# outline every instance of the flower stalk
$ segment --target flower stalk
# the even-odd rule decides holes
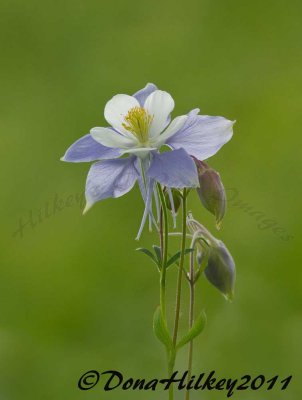
[[[161,185],[157,183],[158,192],[161,204],[160,211],[160,228],[159,232],[160,238],[161,262],[160,277],[160,306],[163,319],[167,326],[166,311],[166,274],[168,254],[168,244],[169,236],[168,221],[167,206],[165,197]],[[168,373],[169,377],[173,372],[174,365],[175,361],[175,353],[174,348],[167,350]],[[174,390],[172,384],[169,389],[169,400],[174,400]]]
[[[189,331],[192,327],[194,322],[194,313],[195,291],[195,287],[196,279],[195,281],[194,260],[194,252],[191,252],[190,257],[190,269],[188,275],[189,286],[190,292],[189,315]],[[192,374],[193,352],[193,339],[189,342],[188,359],[188,376],[187,381],[189,384]],[[185,400],[189,400],[190,398],[190,391],[186,389]],[[194,248],[194,240],[193,238],[191,247]]]
[[[160,282],[160,305],[163,317],[166,322],[166,271],[167,267],[168,247],[168,241],[169,237],[167,208],[164,194],[161,185],[157,183],[158,192],[161,204],[160,213],[160,232],[159,230],[160,238],[161,259]]]
[[[175,314],[175,318],[173,334],[173,346],[175,347],[177,342],[178,330],[179,325],[180,307],[181,296],[182,286],[182,278],[184,263],[186,244],[186,234],[187,230],[186,221],[186,217],[187,209],[186,211],[187,197],[187,193],[186,189],[183,190],[182,207],[182,229],[181,248],[181,252],[179,265],[177,282],[176,299]]]

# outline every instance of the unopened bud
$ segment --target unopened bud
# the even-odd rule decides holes
[[[207,265],[204,271],[204,273],[209,282],[217,288],[228,300],[232,300],[234,295],[234,288],[236,276],[235,264],[233,259],[230,253],[222,241],[217,240],[215,244],[211,246],[210,252]]]
[[[210,167],[204,162],[194,158],[195,163],[197,167],[200,187],[196,189],[200,199],[205,208],[209,211],[215,216],[217,229],[219,229],[226,210],[226,197],[225,190],[220,177],[219,173]]]
[[[224,243],[213,236],[201,223],[194,219],[192,214],[190,212],[187,217],[187,225],[189,230],[193,235],[193,239],[195,238],[198,249],[201,253],[206,255],[207,259],[207,264],[204,270],[204,274],[210,283],[214,286],[229,300],[233,299],[236,274],[235,263],[230,253]]]

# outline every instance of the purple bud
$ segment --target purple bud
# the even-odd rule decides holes
[[[228,300],[232,300],[234,295],[234,288],[236,276],[235,264],[233,259],[230,253],[222,241],[217,240],[215,244],[211,248],[208,260],[208,263],[204,271],[204,273],[209,282],[215,286]]]
[[[197,167],[200,187],[196,189],[200,199],[205,208],[209,211],[215,216],[216,220],[216,225],[219,230],[222,220],[224,216],[226,208],[226,197],[225,190],[220,177],[219,173],[210,167],[204,162],[194,158],[195,163]]]

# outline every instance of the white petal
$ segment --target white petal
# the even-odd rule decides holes
[[[93,139],[95,140],[104,146],[105,146],[113,148],[128,148],[135,147],[138,143],[137,139],[133,136],[128,138],[120,134],[109,128],[96,127],[91,129],[90,133]]]
[[[182,128],[186,121],[188,117],[187,115],[183,115],[175,118],[164,132],[160,135],[154,138],[154,145],[158,148],[164,144],[167,140],[175,134]]]
[[[107,122],[113,127],[117,130],[125,135],[125,136],[129,137],[132,135],[123,127],[124,119],[130,109],[136,107],[141,107],[137,99],[131,96],[123,94],[118,94],[108,101],[105,107],[104,115]]]
[[[153,118],[150,128],[149,135],[153,137],[157,136],[164,130],[168,123],[170,114],[174,108],[174,101],[170,94],[164,91],[156,90],[148,96],[145,102],[144,107]]]

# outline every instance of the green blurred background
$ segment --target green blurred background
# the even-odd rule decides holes
[[[230,304],[204,280],[198,285],[198,308],[205,307],[208,317],[208,327],[195,344],[194,373],[215,369],[217,376],[235,378],[245,374],[286,377],[291,374],[295,377],[286,391],[241,391],[233,396],[239,399],[282,399],[297,400],[301,398],[301,269],[298,242],[301,232],[300,208],[301,180],[300,168],[302,88],[301,1],[256,0],[252,2],[195,0],[154,2],[138,1],[42,1],[1,0],[1,7],[1,165],[2,193],[1,197],[0,342],[0,400],[57,399],[167,399],[165,392],[102,391],[100,386],[84,393],[77,389],[77,379],[88,369],[118,369],[127,377],[166,377],[164,350],[152,334],[152,315],[158,303],[158,277],[154,266],[134,249],[139,245],[148,247],[157,242],[156,235],[145,231],[139,244],[134,240],[140,221],[143,205],[137,188],[124,197],[99,203],[83,218],[77,197],[83,191],[89,164],[68,164],[58,161],[68,146],[92,127],[104,125],[103,107],[115,93],[133,93],[150,81],[172,94],[176,101],[175,116],[199,106],[203,114],[220,115],[237,120],[234,137],[209,163],[221,173],[230,198],[230,203],[222,231],[215,234],[226,243],[234,256],[238,270],[235,301]],[[215,233],[214,220],[200,205],[197,197],[193,192],[189,207]],[[192,399],[224,399],[226,392],[192,392]],[[169,306],[173,309],[175,270],[169,272]],[[178,357],[178,369],[185,369],[187,356],[184,350]],[[55,198],[62,202],[61,211],[52,212]],[[25,224],[22,237],[18,231],[20,221]],[[184,300],[183,321],[187,319]]]

